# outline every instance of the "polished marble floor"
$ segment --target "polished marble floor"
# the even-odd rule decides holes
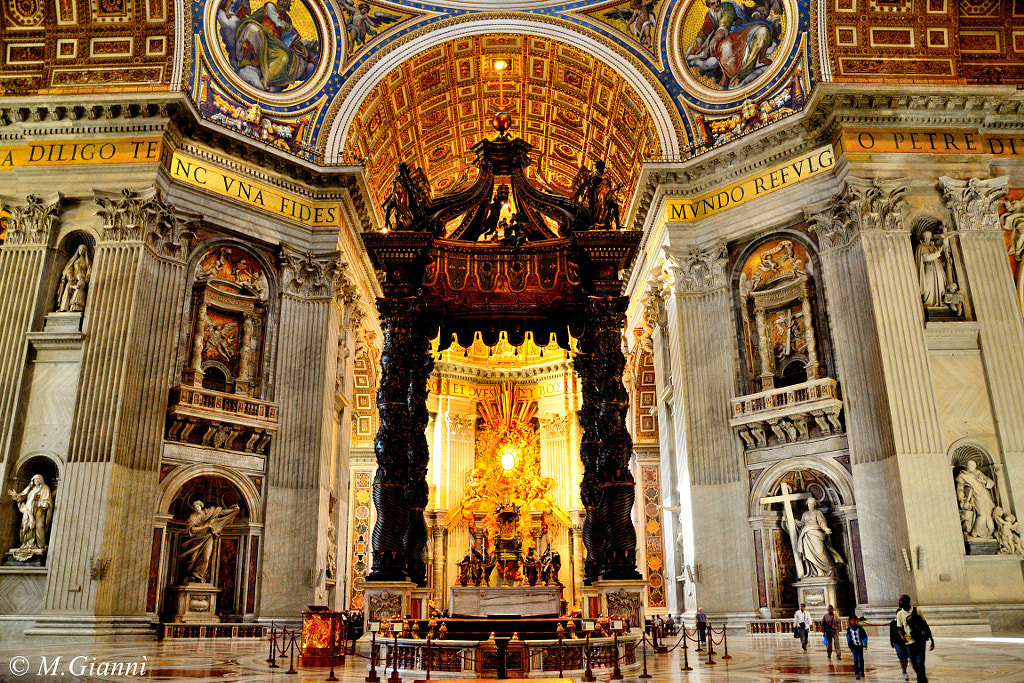
[[[0,643],[0,681],[38,682],[60,680],[65,683],[138,680],[199,683],[318,682],[327,679],[327,669],[298,669],[298,674],[286,675],[287,661],[279,669],[267,669],[267,642],[211,642],[181,641],[118,643],[95,643],[85,640],[36,640]],[[737,636],[729,638],[730,661],[717,657],[714,667],[690,657],[691,672],[682,672],[680,650],[665,655],[649,655],[648,662],[651,683],[671,681],[750,683],[756,682],[789,683],[820,681],[854,681],[852,662],[847,655],[843,660],[828,659],[820,644],[815,644],[805,653],[792,638],[773,636]],[[928,676],[933,683],[966,682],[1021,683],[1024,679],[1024,637],[996,637],[988,638],[939,638],[936,650],[927,654]],[[904,680],[889,643],[876,642],[867,652],[867,681],[895,682]],[[145,676],[128,677],[101,675],[103,662],[145,663]],[[337,671],[338,678],[346,683],[361,683],[365,678],[366,661],[352,657]],[[414,676],[404,676],[404,683],[413,683]],[[626,682],[637,680],[627,674]]]

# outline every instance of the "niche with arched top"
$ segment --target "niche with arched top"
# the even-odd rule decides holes
[[[978,445],[967,443],[955,447],[951,454],[952,475],[957,499],[960,523],[964,538],[966,553],[974,555],[999,553],[996,516],[1002,518],[1001,495],[998,487],[996,467],[990,454]]]
[[[262,359],[268,322],[269,281],[262,262],[252,253],[237,245],[221,245],[212,247],[198,258],[194,273],[188,336],[186,347],[187,356],[182,379],[186,383],[224,393],[260,398],[264,396],[262,381],[264,374]]]
[[[744,365],[742,394],[754,393],[803,384],[834,375],[824,304],[816,269],[817,256],[805,235],[795,231],[783,231],[753,241],[739,252],[733,274],[737,303],[737,321]]]
[[[911,221],[911,242],[913,247],[921,301],[927,320],[933,321],[972,319],[972,307],[964,285],[957,237],[949,231],[941,219],[924,214]]]
[[[186,481],[174,496],[168,510],[166,523],[167,545],[163,592],[166,597],[165,611],[169,614],[174,608],[170,587],[184,585],[190,581],[189,571],[195,569],[194,558],[198,555],[206,566],[202,570],[204,582],[218,587],[217,615],[223,621],[240,620],[253,609],[247,597],[255,592],[245,589],[249,584],[255,585],[256,564],[253,560],[258,547],[253,538],[257,527],[247,497],[228,477],[215,474],[202,474]],[[236,504],[239,510],[215,538],[205,538],[209,548],[203,548],[200,534],[189,534],[190,518],[197,514],[215,515],[228,513]],[[190,546],[200,546],[198,551],[189,552]],[[202,503],[202,511],[196,511],[196,502]]]
[[[45,454],[36,454],[26,458],[8,480],[5,496],[4,514],[11,522],[5,525],[9,530],[3,539],[4,565],[15,566],[44,566],[48,550],[54,507],[57,501],[57,491],[60,480],[58,462]]]

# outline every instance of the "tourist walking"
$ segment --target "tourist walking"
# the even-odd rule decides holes
[[[902,595],[899,600],[899,610],[896,616],[897,626],[902,637],[908,648],[908,657],[917,677],[917,683],[927,683],[925,665],[926,649],[934,650],[935,645],[930,628],[918,609],[911,604],[911,598],[907,595]],[[926,647],[930,640],[930,648]]]
[[[859,618],[855,615],[851,615],[846,634],[847,643],[852,656],[854,665],[855,679],[862,679],[865,675],[864,650],[867,648],[868,638],[866,631],[859,623]]]
[[[895,617],[890,623],[890,644],[894,649],[899,660],[902,673],[905,681],[909,681],[909,677],[907,670],[909,658],[907,646],[903,639],[896,621]]]
[[[813,626],[813,621],[810,616],[806,611],[805,604],[802,603],[794,615],[794,625],[793,623],[794,636],[800,640],[803,649],[807,651],[808,643],[808,636],[810,628]]]
[[[696,624],[698,635],[698,649],[706,641],[707,629],[708,624],[706,615],[701,607],[698,607],[696,615]]]
[[[838,639],[838,635],[841,625],[840,619],[835,613],[834,606],[829,605],[826,613],[821,620],[822,628],[825,639],[828,658],[832,657],[834,647],[837,659],[841,660],[840,642]]]

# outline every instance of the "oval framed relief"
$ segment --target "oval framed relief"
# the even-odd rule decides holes
[[[735,101],[760,88],[774,77],[787,63],[798,34],[799,16],[796,0],[687,0],[682,10],[677,13],[672,29],[674,41],[673,62],[687,89],[704,101],[711,102]]]
[[[288,104],[302,101],[322,86],[333,58],[334,42],[329,19],[322,5],[308,0],[209,0],[205,15],[206,41],[214,62],[222,75],[240,90],[259,101],[281,104]]]

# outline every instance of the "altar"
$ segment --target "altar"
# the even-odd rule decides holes
[[[479,586],[454,586],[450,588],[449,602],[451,617],[478,617],[501,616],[536,617],[558,617],[561,613],[561,585],[548,586],[493,587]]]

